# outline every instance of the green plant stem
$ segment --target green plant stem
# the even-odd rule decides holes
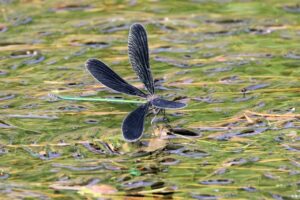
[[[147,102],[145,101],[129,100],[121,99],[105,98],[97,98],[81,97],[77,97],[65,96],[55,95],[60,99],[65,100],[82,101],[95,101],[104,102],[121,103],[127,103],[142,104]]]

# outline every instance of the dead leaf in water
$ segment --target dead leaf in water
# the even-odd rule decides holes
[[[84,195],[91,195],[95,197],[102,197],[105,195],[112,195],[118,192],[118,190],[112,186],[103,184],[102,185],[84,186],[69,186],[55,184],[50,186],[50,188],[52,188],[56,190],[69,190],[78,191],[79,194]]]
[[[249,124],[253,124],[254,122],[245,112],[244,115]]]
[[[165,140],[161,138],[154,138],[150,140],[148,146],[143,149],[144,151],[148,152],[152,152],[156,151],[160,149],[163,149],[167,144],[167,140]]]
[[[101,185],[94,185],[90,187],[88,187],[93,194],[104,195],[115,194],[117,191],[117,189],[112,186],[108,185],[104,185],[105,184]]]
[[[159,126],[154,130],[154,134],[156,137],[151,139],[149,142],[147,147],[143,148],[144,151],[149,152],[153,152],[157,150],[162,149],[167,145],[167,141],[164,139],[167,135],[168,128],[167,130],[167,128],[163,126]]]
[[[0,32],[5,32],[7,30],[7,26],[3,24],[0,24]]]
[[[60,4],[55,7],[51,9],[49,9],[50,11],[55,12],[71,11],[77,11],[90,9],[93,8],[89,5],[72,4],[66,4],[67,3],[63,4]]]

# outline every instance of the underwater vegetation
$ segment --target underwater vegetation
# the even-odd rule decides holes
[[[300,199],[300,146],[299,139],[300,115],[299,111],[300,73],[300,31],[299,2],[295,0],[282,1],[276,0],[253,1],[218,0],[164,1],[80,1],[0,0],[0,199],[224,199]],[[189,106],[179,109],[168,109],[165,115],[159,108],[182,107],[186,104]],[[101,83],[96,83],[86,69]],[[123,120],[123,138],[120,126]],[[132,67],[137,74],[132,73]]]

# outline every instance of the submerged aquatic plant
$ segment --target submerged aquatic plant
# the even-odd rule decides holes
[[[129,58],[133,69],[146,88],[148,92],[147,94],[135,87],[129,84],[106,65],[102,62],[96,59],[89,59],[86,63],[86,68],[94,78],[104,85],[116,91],[127,94],[141,97],[147,100],[146,102],[130,113],[124,120],[122,126],[122,130],[123,136],[126,141],[133,142],[141,138],[144,128],[144,121],[150,107],[161,109],[177,109],[185,107],[187,104],[162,99],[155,94],[154,82],[152,76],[149,61],[149,54],[147,38],[147,34],[143,26],[139,24],[133,24],[130,28],[128,43],[129,54]]]

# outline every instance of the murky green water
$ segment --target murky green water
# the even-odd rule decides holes
[[[227,0],[161,1],[77,1],[1,0],[0,37],[0,199],[82,199],[105,198],[120,199],[127,198],[222,199],[300,199],[300,146],[299,139],[300,115],[299,111],[300,73],[300,9],[298,0],[231,1]],[[136,22],[144,24],[148,32],[153,74],[157,81],[157,93],[171,99],[176,97],[188,103],[188,108],[167,112],[172,127],[191,130],[201,135],[197,137],[185,136],[170,136],[166,139],[156,139],[155,133],[165,133],[149,123],[151,119],[147,119],[145,134],[141,144],[126,144],[122,139],[120,127],[123,119],[136,105],[89,102],[58,101],[48,95],[55,90],[63,94],[75,96],[134,98],[111,92],[96,82],[84,69],[84,62],[92,56],[105,62],[132,84],[142,88],[129,64],[127,54],[127,39],[129,26]],[[245,96],[241,92],[245,88]]]

